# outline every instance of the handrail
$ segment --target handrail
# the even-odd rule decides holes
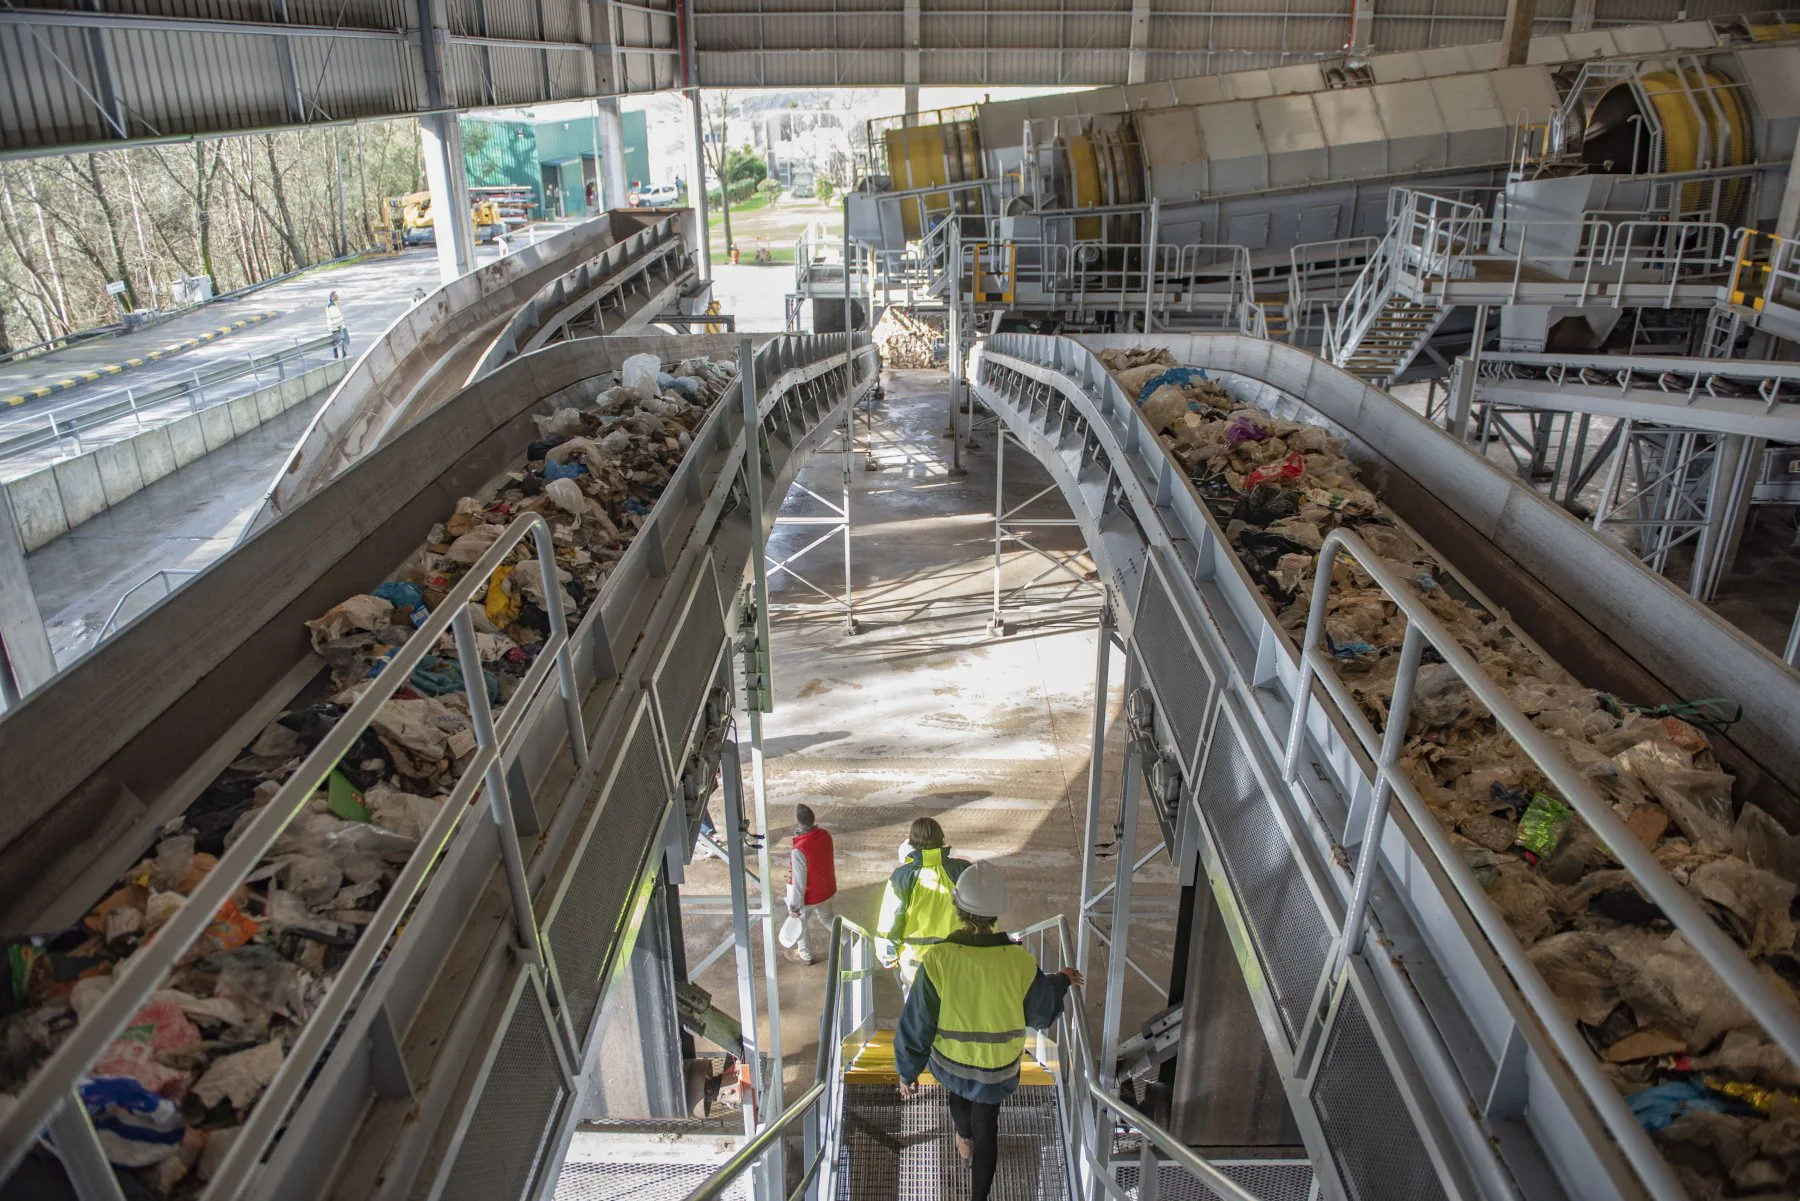
[[[771,1150],[779,1138],[801,1120],[812,1115],[828,1097],[841,1097],[843,1040],[840,1028],[841,1002],[845,983],[860,983],[859,990],[870,1005],[868,1017],[872,1017],[872,988],[867,982],[866,967],[847,979],[841,963],[847,933],[854,935],[862,949],[872,947],[875,936],[855,922],[836,915],[826,961],[825,998],[819,1021],[819,1044],[815,1059],[815,1079],[812,1085],[750,1139],[719,1168],[687,1195],[686,1201],[718,1201],[733,1182]],[[828,1130],[808,1129],[807,1138],[812,1157],[789,1201],[800,1201],[821,1171],[835,1161],[837,1149],[836,1122]]]
[[[169,585],[169,577],[176,575],[193,575],[201,573],[202,568],[160,568],[150,574],[130,587],[122,594],[109,613],[96,637],[95,642],[103,641],[113,632],[115,623],[129,598],[154,580],[161,579],[164,584],[166,597],[173,590]]]
[[[1745,956],[1640,843],[1584,777],[1522,712],[1425,605],[1414,588],[1350,532],[1339,529],[1326,535],[1319,557],[1305,638],[1284,770],[1287,784],[1296,782],[1315,676],[1377,764],[1373,795],[1365,820],[1342,939],[1324,974],[1334,977],[1348,955],[1358,952],[1390,801],[1397,797],[1419,828],[1625,1155],[1655,1197],[1673,1200],[1687,1196],[1569,1017],[1397,763],[1410,713],[1412,688],[1427,642],[1542,772],[1616,859],[1787,1055],[1800,1063],[1800,1016],[1787,1006]],[[1380,740],[1319,646],[1338,553],[1348,553],[1403,613],[1408,623],[1385,731]]]
[[[66,1105],[82,1105],[75,1091],[80,1079],[138,1012],[300,812],[377,714],[447,631],[454,634],[477,745],[457,785],[292,1045],[214,1176],[228,1176],[245,1156],[259,1156],[336,1032],[337,1021],[347,1011],[427,872],[469,809],[479,782],[485,782],[490,813],[497,826],[515,927],[528,960],[542,966],[532,907],[501,760],[509,736],[556,664],[575,764],[586,767],[587,749],[568,646],[569,636],[549,526],[539,514],[528,514],[513,521],[350,706],[147,945],[120,966],[106,992],[20,1092],[16,1104],[0,1116],[0,1176],[9,1173],[33,1143],[47,1116],[53,1120]],[[551,632],[508,706],[507,717],[496,734],[468,605],[487,586],[493,572],[528,534],[533,538]]]
[[[795,1123],[808,1115],[825,1093],[827,1081],[817,1080],[780,1115],[752,1137],[721,1167],[687,1195],[686,1201],[717,1201],[725,1195],[725,1190],[777,1143]]]
[[[1227,1201],[1260,1201],[1256,1196],[1226,1176],[1205,1159],[1177,1140],[1168,1132],[1130,1105],[1103,1090],[1095,1079],[1089,1078],[1087,1082],[1088,1093],[1091,1098],[1120,1116],[1139,1131],[1141,1137],[1149,1138],[1181,1167],[1199,1179],[1216,1194]]]

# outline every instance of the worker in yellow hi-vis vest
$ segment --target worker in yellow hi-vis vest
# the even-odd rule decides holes
[[[1074,967],[1043,974],[1030,952],[994,928],[1008,906],[1006,883],[999,870],[989,863],[974,863],[961,873],[953,892],[960,927],[922,953],[918,978],[908,997],[895,1035],[894,1052],[903,1098],[917,1096],[918,1079],[927,1068],[946,1091],[959,1155],[972,1166],[970,1201],[987,1201],[998,1163],[998,1117],[1001,1103],[1017,1088],[1027,1028],[1046,1028],[1060,1016],[1069,987],[1082,983]]]
[[[903,989],[911,989],[921,954],[926,947],[941,941],[958,926],[951,891],[968,862],[948,857],[944,832],[936,820],[926,817],[913,821],[909,834],[910,851],[888,880],[875,927],[877,956],[884,967],[899,969]]]

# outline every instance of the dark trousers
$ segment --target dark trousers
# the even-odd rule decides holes
[[[999,1104],[972,1102],[946,1089],[950,1112],[956,1133],[973,1144],[970,1201],[987,1201],[996,1172],[998,1153]]]

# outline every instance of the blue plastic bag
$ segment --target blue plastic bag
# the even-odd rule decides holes
[[[409,613],[424,604],[424,595],[422,586],[416,583],[401,581],[389,581],[383,583],[373,591],[374,595]]]
[[[574,461],[563,463],[547,460],[544,468],[543,475],[546,483],[561,479],[572,479],[587,473],[588,469],[584,463]]]
[[[176,1154],[187,1128],[178,1104],[153,1092],[131,1077],[86,1077],[77,1088],[92,1119],[101,1144],[112,1164],[135,1169],[151,1165]]]
[[[1175,367],[1151,378],[1142,387],[1139,394],[1140,401],[1148,401],[1160,387],[1170,383],[1180,386],[1196,381],[1206,381],[1208,377],[1204,369],[1189,367]]]

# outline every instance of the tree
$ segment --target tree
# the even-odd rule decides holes
[[[732,94],[728,89],[722,89],[713,93],[714,104],[702,104],[702,110],[706,117],[707,128],[703,148],[707,164],[721,183],[721,209],[727,254],[733,245],[730,215],[730,161],[729,140]],[[703,193],[704,181],[698,181],[696,185]]]

